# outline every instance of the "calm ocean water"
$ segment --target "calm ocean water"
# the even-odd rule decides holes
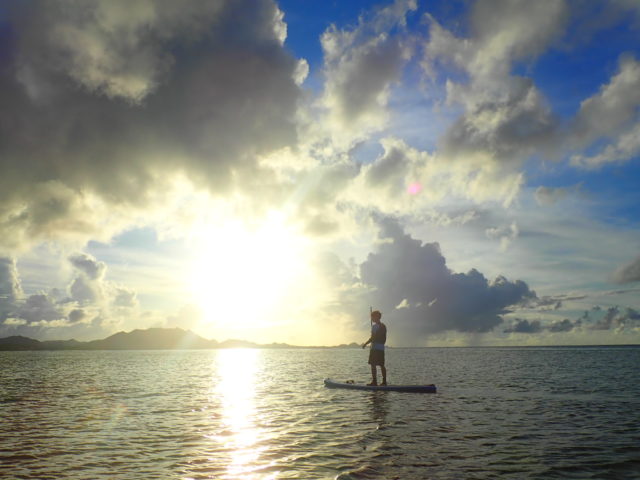
[[[419,394],[325,390],[322,378],[369,380],[366,350],[277,350],[0,352],[0,477],[15,479],[210,479],[324,478],[333,479],[480,479],[505,478],[640,479],[640,348],[467,348],[391,349],[386,354],[391,383],[437,383],[438,394]]]

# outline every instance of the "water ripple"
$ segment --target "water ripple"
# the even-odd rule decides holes
[[[483,479],[488,478],[636,478],[640,467],[638,420],[640,384],[636,369],[640,359],[640,348],[513,349],[394,349],[389,352],[389,372],[398,383],[432,382],[440,386],[438,395],[340,391],[322,388],[322,377],[366,379],[367,367],[361,350],[307,350],[68,352],[0,352],[0,477],[32,479],[60,478],[235,479],[337,478],[341,480],[379,478]]]

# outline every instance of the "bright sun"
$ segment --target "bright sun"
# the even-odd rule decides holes
[[[223,223],[200,228],[194,245],[193,262],[189,278],[190,288],[203,314],[204,324],[222,328],[232,333],[251,328],[267,327],[270,320],[276,319],[279,311],[300,291],[301,281],[306,266],[303,253],[305,240],[293,228],[287,225],[283,216],[273,214],[258,224],[249,225],[241,220],[228,220]]]

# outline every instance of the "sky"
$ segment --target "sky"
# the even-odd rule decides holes
[[[292,0],[150,1],[9,0],[0,5],[0,336],[89,340],[139,328],[180,327],[220,341],[230,338],[309,345],[363,342],[368,336],[370,306],[381,311],[391,346],[640,344],[640,4],[636,0],[314,1]]]

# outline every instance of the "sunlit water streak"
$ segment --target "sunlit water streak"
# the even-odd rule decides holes
[[[322,378],[367,380],[366,352],[359,350],[271,350],[60,352],[0,352],[0,478],[157,479],[381,478],[411,478],[459,479],[514,478],[637,479],[639,470],[640,348],[573,348],[435,349],[390,349],[387,355],[390,379],[396,383],[435,382],[440,389],[437,395],[329,390],[322,387]]]

